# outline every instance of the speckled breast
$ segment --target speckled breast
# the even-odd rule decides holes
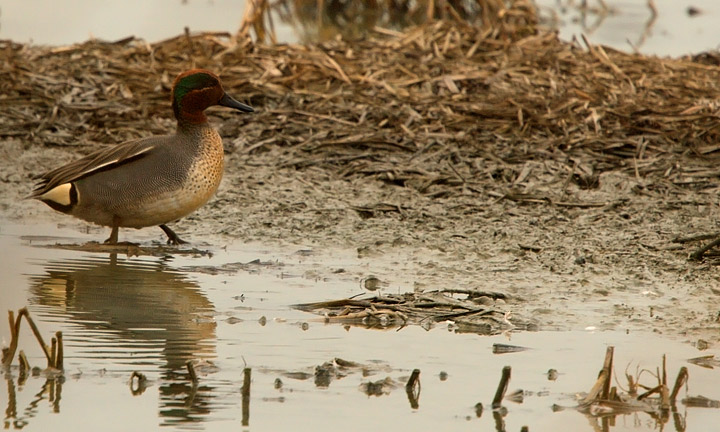
[[[177,220],[193,212],[206,203],[214,194],[220,185],[224,167],[223,148],[221,139],[217,132],[208,127],[198,132],[202,134],[198,139],[192,140],[194,144],[192,159],[185,173],[183,181],[177,184],[177,188],[161,190],[149,195],[120,215],[120,226],[138,228],[163,224]]]

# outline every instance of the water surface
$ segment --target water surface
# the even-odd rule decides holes
[[[364,265],[351,251],[314,251],[309,248],[272,248],[261,245],[223,244],[203,245],[213,251],[213,257],[172,256],[131,258],[109,254],[95,254],[44,247],[56,243],[83,243],[96,237],[49,225],[17,225],[5,222],[0,225],[2,287],[0,301],[3,310],[27,306],[44,336],[61,329],[65,342],[65,379],[46,379],[42,375],[20,380],[15,360],[0,392],[5,428],[32,430],[152,430],[161,425],[170,429],[235,430],[297,430],[304,431],[359,430],[519,430],[525,424],[533,431],[602,431],[602,422],[571,410],[553,412],[552,405],[574,406],[574,393],[590,390],[608,345],[616,346],[616,373],[660,366],[662,353],[667,353],[671,380],[682,365],[690,369],[690,394],[718,398],[717,371],[688,364],[685,359],[716,353],[712,350],[701,352],[690,345],[653,334],[585,331],[508,333],[492,337],[454,333],[446,322],[427,331],[417,326],[385,331],[326,324],[320,318],[291,308],[294,303],[344,298],[361,292],[357,280],[341,270]],[[503,366],[512,366],[511,388],[526,391],[523,403],[505,402],[506,416],[493,415],[489,408]],[[642,412],[616,417],[610,431],[676,430],[672,418],[665,425]],[[689,431],[703,431],[720,421],[720,410],[678,407]],[[44,366],[44,357],[27,327],[22,327],[20,344],[33,366]],[[319,375],[315,368],[338,357],[364,365]],[[414,368],[420,369],[421,391],[418,400],[409,399],[403,385]],[[130,377],[135,370],[150,380],[145,391],[131,392]],[[531,348],[515,354],[492,354],[495,342]],[[184,367],[188,359],[198,364],[199,383],[193,386]],[[250,396],[242,396],[246,367],[251,369]],[[387,379],[388,386],[368,395],[368,384]],[[316,277],[321,267],[334,269],[336,277]],[[136,233],[146,245],[156,236],[145,230]],[[550,368],[559,370],[558,378],[551,382],[546,374]],[[9,328],[0,324],[0,335],[7,344]],[[479,418],[475,406],[479,401],[486,408]]]

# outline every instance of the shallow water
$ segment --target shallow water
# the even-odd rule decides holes
[[[553,412],[552,405],[574,406],[574,393],[590,390],[608,345],[615,345],[615,373],[622,374],[627,364],[632,374],[638,366],[655,370],[666,353],[671,382],[682,365],[690,371],[689,394],[719,399],[717,371],[686,363],[687,358],[716,354],[652,334],[586,331],[509,333],[491,337],[454,333],[446,322],[427,331],[417,326],[383,331],[323,323],[315,316],[293,309],[291,304],[342,298],[361,293],[357,278],[339,269],[373,267],[350,251],[314,251],[309,248],[234,244],[196,245],[213,251],[213,257],[176,256],[131,258],[43,247],[55,243],[84,243],[98,236],[47,225],[20,225],[0,222],[1,279],[0,310],[27,308],[47,340],[57,330],[64,332],[65,378],[47,381],[42,375],[20,380],[15,360],[0,392],[0,406],[5,407],[4,428],[32,430],[153,430],[159,425],[179,429],[226,430],[281,430],[500,430],[518,431],[525,424],[531,431],[602,430],[602,422],[571,410]],[[490,406],[503,366],[512,366],[511,388],[526,391],[523,403],[505,402],[506,416],[493,416]],[[677,430],[671,417],[664,425],[642,412],[605,420],[613,431]],[[720,410],[677,406],[688,431],[703,431],[720,421]],[[19,348],[25,350],[32,366],[44,366],[44,357],[27,326],[22,326]],[[361,363],[365,367],[344,369],[338,374],[315,374],[315,368],[335,358]],[[403,386],[413,369],[420,369],[421,391],[417,402],[408,397]],[[135,370],[150,380],[146,390],[132,393],[130,378]],[[498,355],[491,351],[496,342],[531,348],[521,352]],[[150,229],[131,233],[133,239],[149,245],[159,234]],[[199,384],[193,387],[184,364],[190,359],[198,363]],[[390,385],[367,395],[368,384],[389,378]],[[251,368],[249,397],[243,395],[244,369]],[[0,336],[7,345],[10,331],[0,324]],[[548,381],[547,370],[558,369],[558,379]],[[481,401],[485,411],[478,417],[474,406]]]
[[[608,14],[594,13],[583,13],[576,8],[566,6],[581,2],[570,0],[535,0],[545,15],[555,15],[558,21],[559,37],[564,40],[580,39],[584,34],[592,44],[601,44],[627,52],[637,51],[647,55],[670,56],[679,56],[713,50],[717,50],[720,39],[720,28],[717,24],[720,16],[720,4],[715,0],[678,1],[674,0],[654,0],[657,12],[654,18],[646,0],[604,0],[609,9]],[[587,0],[588,7],[598,9],[600,4],[598,0]],[[700,12],[695,15],[688,13],[688,7],[693,7]]]

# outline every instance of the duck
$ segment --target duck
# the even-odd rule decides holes
[[[93,152],[81,158],[37,176],[37,183],[26,199],[37,199],[55,210],[95,224],[111,228],[111,233],[105,244],[117,245],[119,228],[141,228],[157,226],[164,231],[169,245],[187,244],[167,224],[178,220],[193,212],[209,201],[219,187],[224,171],[223,145],[220,135],[208,122],[205,110],[216,105],[231,108],[244,113],[255,112],[252,107],[236,100],[226,93],[217,74],[205,69],[192,69],[179,74],[173,83],[171,95],[172,108],[177,124],[175,134],[149,137],[129,141]]]

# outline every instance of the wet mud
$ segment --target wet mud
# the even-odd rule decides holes
[[[686,343],[649,335],[646,330],[546,332],[515,326],[521,322],[519,311],[533,299],[515,298],[498,291],[414,291],[415,278],[406,278],[406,272],[376,271],[391,258],[397,267],[406,256],[396,253],[359,256],[357,251],[327,246],[277,246],[279,241],[253,244],[224,243],[223,236],[204,237],[202,245],[214,251],[213,256],[175,255],[128,257],[122,252],[99,252],[86,240],[106,231],[100,227],[79,235],[80,224],[56,228],[46,223],[37,225],[42,235],[28,235],[35,227],[12,225],[1,240],[15,247],[22,265],[6,270],[11,277],[27,278],[27,285],[11,282],[10,291],[23,293],[42,334],[48,336],[62,328],[65,345],[65,371],[42,368],[43,358],[32,350],[37,344],[23,322],[18,349],[28,351],[32,370],[26,371],[15,361],[4,373],[8,391],[0,393],[0,403],[7,407],[6,421],[14,427],[77,424],[73,413],[81,406],[117,406],[117,410],[103,410],[102,418],[86,417],[87,426],[124,414],[129,407],[150,406],[130,421],[138,428],[157,422],[164,426],[182,428],[203,426],[210,430],[222,430],[226,420],[263,429],[283,427],[283,418],[307,421],[309,411],[325,421],[312,426],[324,430],[345,424],[348,415],[364,428],[381,424],[448,426],[515,430],[526,424],[533,430],[555,430],[559,427],[587,428],[587,422],[600,425],[637,419],[668,427],[679,417],[691,421],[704,416],[699,405],[713,406],[717,398],[712,386],[715,349],[704,347],[706,355]],[[659,414],[647,404],[629,409],[611,398],[598,409],[575,410],[584,401],[573,394],[590,391],[606,344],[617,345],[616,374],[629,373],[648,387],[659,379],[638,368],[657,365],[662,353],[668,352],[668,369],[672,375],[682,366],[688,367],[692,392],[681,391],[673,415]],[[343,319],[354,312],[332,314],[341,297],[352,298],[361,309],[375,312],[369,319]],[[162,248],[163,232],[130,231],[145,249]],[[416,313],[430,302],[441,303],[441,320],[424,320]],[[326,307],[321,318],[290,306],[300,299],[331,299],[308,306],[313,312]],[[493,393],[505,366],[512,366],[513,376],[496,403]],[[492,309],[491,323],[463,323],[463,318],[482,319],[482,307]],[[492,331],[492,325],[503,324],[504,333]],[[696,430],[675,425],[668,430]],[[13,229],[27,234],[12,238]],[[27,401],[34,394],[42,403]],[[408,322],[395,322],[403,313]],[[409,385],[417,368],[416,383]],[[191,224],[183,224],[192,236]]]
[[[455,196],[450,198],[429,198],[409,189],[370,179],[344,180],[322,170],[277,169],[277,154],[254,155],[229,154],[226,175],[217,197],[202,209],[174,226],[197,247],[186,251],[151,243],[121,251],[130,255],[187,253],[201,255],[234,239],[310,249],[315,256],[332,255],[337,248],[357,255],[363,263],[356,268],[344,269],[345,277],[354,277],[358,282],[370,273],[388,282],[392,292],[457,289],[502,292],[520,299],[512,308],[544,329],[580,329],[588,326],[618,330],[649,330],[694,343],[704,339],[711,347],[720,340],[715,285],[719,273],[712,257],[701,263],[687,259],[698,243],[674,243],[674,238],[714,231],[720,216],[712,194],[679,189],[664,197],[636,193],[642,181],[621,172],[607,172],[599,177],[600,187],[594,191],[576,190],[574,196],[580,200],[604,203],[601,207],[577,208],[542,202],[520,202],[504,197]],[[4,165],[3,173],[26,179],[2,183],[4,216],[13,219],[50,221],[104,238],[105,230],[54,213],[39,203],[20,200],[32,183],[25,177],[47,158],[47,150],[30,148],[21,153],[22,165]],[[398,211],[373,211],[370,217],[356,208],[394,202]],[[306,269],[321,278],[339,277],[336,268],[318,266]],[[104,251],[105,245],[57,246]],[[135,230],[122,230],[120,234],[131,240]],[[65,150],[53,149],[65,158],[73,157]],[[163,241],[159,229],[156,240]]]

